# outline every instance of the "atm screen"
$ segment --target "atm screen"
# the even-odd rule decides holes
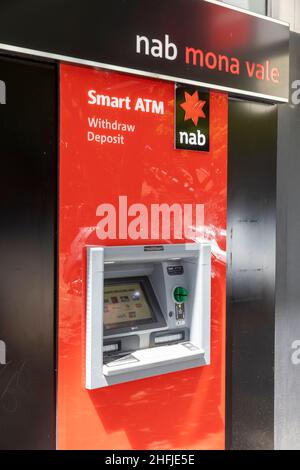
[[[115,329],[131,328],[148,324],[152,325],[162,321],[162,315],[159,308],[149,281],[146,277],[132,280],[123,279],[106,281],[104,288],[104,328],[105,332]]]

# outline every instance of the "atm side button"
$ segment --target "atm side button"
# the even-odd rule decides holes
[[[112,344],[104,345],[103,348],[103,352],[105,353],[118,351],[119,350],[119,346],[116,342],[116,344]]]
[[[180,341],[183,339],[183,334],[181,333],[177,334],[163,336],[159,336],[154,339],[155,344],[160,344],[173,342]]]

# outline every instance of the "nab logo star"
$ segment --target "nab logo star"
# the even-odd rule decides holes
[[[192,120],[195,126],[197,126],[199,118],[206,118],[206,116],[203,110],[204,107],[207,101],[199,100],[199,96],[198,91],[196,91],[191,95],[187,92],[185,92],[185,102],[179,105],[183,108],[185,112],[185,116],[184,121],[186,121],[190,119]]]

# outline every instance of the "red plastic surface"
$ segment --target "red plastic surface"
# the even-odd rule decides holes
[[[225,325],[226,303],[226,207],[227,185],[227,124],[228,100],[226,94],[210,93],[210,153],[174,150],[174,84],[157,80],[66,65],[61,65],[60,187],[59,192],[59,308],[58,415],[58,449],[224,449],[225,405]],[[160,376],[91,391],[85,390],[85,245],[113,245],[181,242],[185,240],[98,240],[95,228],[100,219],[95,213],[99,204],[108,203],[118,206],[118,195],[128,196],[128,204],[141,203],[148,207],[153,203],[205,204],[205,238],[212,242],[213,251],[212,276],[212,354],[210,366]],[[138,96],[165,102],[164,115],[92,106],[88,104],[87,93],[91,88],[102,94],[123,97],[130,96],[133,102]],[[127,135],[124,144],[101,144],[87,141],[88,115],[136,125],[135,132]]]

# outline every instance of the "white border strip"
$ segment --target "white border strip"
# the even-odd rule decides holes
[[[226,8],[237,11],[241,13],[257,17],[258,18],[282,25],[290,28],[290,23],[267,16],[253,12],[249,10],[240,8],[241,7],[236,7],[232,5],[216,0],[203,0],[205,1]]]
[[[275,102],[288,103],[290,99],[280,97],[247,91],[213,84],[209,84],[194,80],[185,79],[169,75],[158,74],[125,67],[106,64],[89,60],[81,59],[57,54],[34,50],[26,48],[4,44],[0,43],[0,50],[2,50],[34,56],[65,62],[97,68],[101,68],[114,71],[129,73],[136,75],[154,78],[191,85],[199,86],[215,90],[238,94],[244,96],[253,97]],[[213,0],[204,0],[208,2]]]

